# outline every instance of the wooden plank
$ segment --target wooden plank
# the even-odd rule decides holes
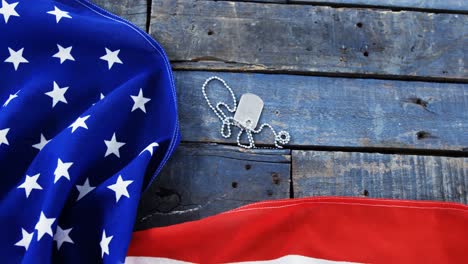
[[[393,8],[400,9],[425,9],[443,11],[465,12],[468,11],[468,3],[464,0],[443,0],[445,1],[437,0],[394,0],[390,1],[374,0],[289,0],[288,3],[295,4],[329,4],[337,6],[347,5],[352,6],[358,6],[381,7]]]
[[[166,49],[175,69],[200,69],[246,71],[284,72],[348,76],[373,76],[381,78],[411,78],[422,79],[468,81],[468,70],[465,65],[468,48],[467,30],[468,16],[455,14],[437,14],[406,11],[398,12],[371,9],[335,8],[324,6],[268,4],[217,1],[166,0],[152,0],[151,33]]]
[[[221,138],[220,131],[221,123],[207,105],[201,91],[201,86],[207,77],[217,75],[225,79],[239,99],[241,94],[250,92],[258,95],[266,102],[260,122],[269,122],[278,130],[288,130],[292,138],[290,144],[296,146],[348,147],[358,147],[468,151],[468,84],[460,84],[393,81],[385,80],[316,77],[312,76],[200,72],[180,71],[175,74],[179,103],[179,109],[181,122],[182,140],[189,141],[236,143],[235,136],[229,139]],[[214,105],[221,100],[232,105],[228,92],[217,81],[208,86],[207,92]],[[256,136],[256,142],[260,144],[272,144],[273,139],[269,131]]]
[[[92,2],[109,11],[128,20],[146,32],[147,23],[148,11],[148,0],[92,0]]]
[[[464,203],[468,203],[468,158],[454,158],[430,156],[396,155],[390,155],[371,153],[327,152],[306,151],[292,151],[292,175],[294,190],[294,197],[319,196],[365,196],[379,198],[388,198],[418,200],[429,200],[450,201]]]
[[[289,0],[209,0],[212,1],[225,1],[242,2],[250,2],[267,3],[277,3],[284,4],[288,3]]]
[[[136,223],[136,229],[141,229],[178,223],[198,219],[254,202],[270,199],[289,198],[290,184],[290,150],[262,150],[248,151],[234,147],[205,144],[183,144],[178,149],[172,159],[148,190],[143,194]]]

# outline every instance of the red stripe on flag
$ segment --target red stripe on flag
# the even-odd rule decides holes
[[[468,206],[450,203],[363,199],[353,198],[310,198],[304,199],[285,200],[257,203],[201,220],[167,227],[135,232],[127,256],[137,256],[158,257],[200,263],[216,263],[270,260],[289,255],[298,255],[327,260],[372,263],[468,263]]]

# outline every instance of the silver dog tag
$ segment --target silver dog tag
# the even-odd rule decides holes
[[[259,120],[263,109],[264,104],[261,98],[254,94],[250,93],[242,94],[236,113],[235,111],[234,119],[242,125],[242,126],[253,129],[257,126]]]

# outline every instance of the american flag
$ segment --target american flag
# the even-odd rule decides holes
[[[0,248],[1,263],[123,263],[131,236],[140,194],[165,163],[178,143],[179,135],[174,82],[167,57],[157,42],[130,23],[107,12],[85,0],[1,0],[0,15],[0,100],[4,100],[0,108]]]
[[[468,263],[468,245],[466,236],[468,232],[468,206],[461,204],[427,201],[415,201],[372,199],[345,197],[315,197],[261,202],[249,205],[197,221],[135,232],[127,254],[126,264],[174,264],[207,263],[278,264],[333,264],[356,263],[412,263]]]

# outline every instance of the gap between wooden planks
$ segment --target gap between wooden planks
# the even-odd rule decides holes
[[[234,0],[234,2],[255,2],[266,3],[289,4],[298,4],[321,5],[327,5],[335,7],[373,8],[397,10],[415,10],[425,12],[446,12],[466,14],[468,11],[468,5],[465,0],[447,0],[443,1],[437,0],[425,0],[421,1],[407,0],[393,0],[389,1],[377,0]],[[233,1],[231,0],[210,0],[213,1]]]

